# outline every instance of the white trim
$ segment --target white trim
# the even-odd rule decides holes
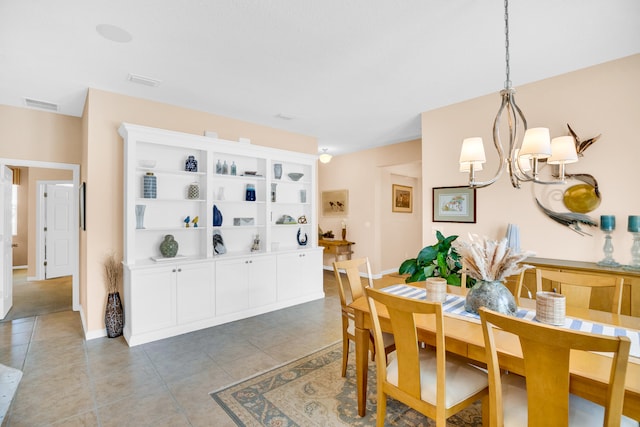
[[[25,269],[29,267],[26,265],[22,265],[24,266],[15,266],[11,267],[13,268],[13,270],[21,269]]]
[[[4,165],[9,166],[17,166],[66,170],[72,170],[72,179],[73,187],[77,193],[80,183],[80,165],[75,164],[30,160],[16,159],[0,158],[0,166]],[[72,308],[75,312],[80,310],[79,293],[79,270],[80,256],[79,251],[80,235],[80,230],[78,226],[78,232],[73,234],[73,258],[75,261],[73,268],[72,279]],[[78,218],[79,206],[78,201],[78,197],[74,197],[74,202],[73,214],[75,217],[75,223],[79,225]],[[28,280],[37,280],[33,278],[28,278]]]

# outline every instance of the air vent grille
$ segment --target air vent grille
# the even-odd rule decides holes
[[[160,85],[161,81],[159,80],[148,77],[143,76],[134,74],[129,74],[128,79],[131,82],[140,84],[153,87],[156,87]]]
[[[28,107],[42,109],[50,111],[58,111],[58,105],[54,103],[29,98],[25,98],[25,103]]]

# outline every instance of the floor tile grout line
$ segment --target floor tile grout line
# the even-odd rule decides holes
[[[90,358],[86,339],[83,339],[83,347],[85,355],[85,360],[87,367],[87,371],[89,378],[90,387],[92,398],[93,404],[93,408],[95,415],[98,427],[102,427],[101,417],[98,409],[99,407],[97,399],[97,394],[95,381],[94,374],[92,370],[90,362]]]
[[[158,376],[163,385],[171,397],[171,398],[178,408],[180,413],[186,418],[190,426],[194,426],[189,418],[187,413],[177,399],[169,386],[166,382],[164,377],[159,372],[155,363],[148,354],[147,349],[143,347],[142,349],[145,355],[153,368],[154,371]]]

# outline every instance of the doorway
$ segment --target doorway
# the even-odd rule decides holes
[[[64,245],[63,252],[67,258],[69,275],[64,278],[71,283],[71,309],[75,311],[79,311],[79,239],[78,215],[79,207],[78,200],[79,178],[80,166],[72,164],[0,158],[0,166],[52,169],[71,172],[70,189],[66,197],[70,197],[69,203],[68,218],[69,224],[74,224],[70,228],[70,232],[68,240]],[[10,283],[3,279],[2,285],[5,294],[13,289],[13,279]],[[44,278],[44,271],[43,276],[38,278],[36,274],[29,278],[30,280],[35,279]],[[3,269],[7,267],[12,269],[12,266],[3,266]],[[38,211],[37,215],[45,215]],[[7,209],[4,205],[2,209]],[[31,205],[28,210],[32,210]],[[38,261],[36,265],[41,263]]]

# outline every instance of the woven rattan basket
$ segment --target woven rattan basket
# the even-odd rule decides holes
[[[436,302],[444,302],[446,298],[447,288],[447,283],[446,279],[438,277],[431,277],[426,279],[426,300]]]
[[[554,325],[563,325],[565,321],[566,307],[566,299],[564,295],[557,293],[540,291],[536,293],[536,319],[543,323]]]

